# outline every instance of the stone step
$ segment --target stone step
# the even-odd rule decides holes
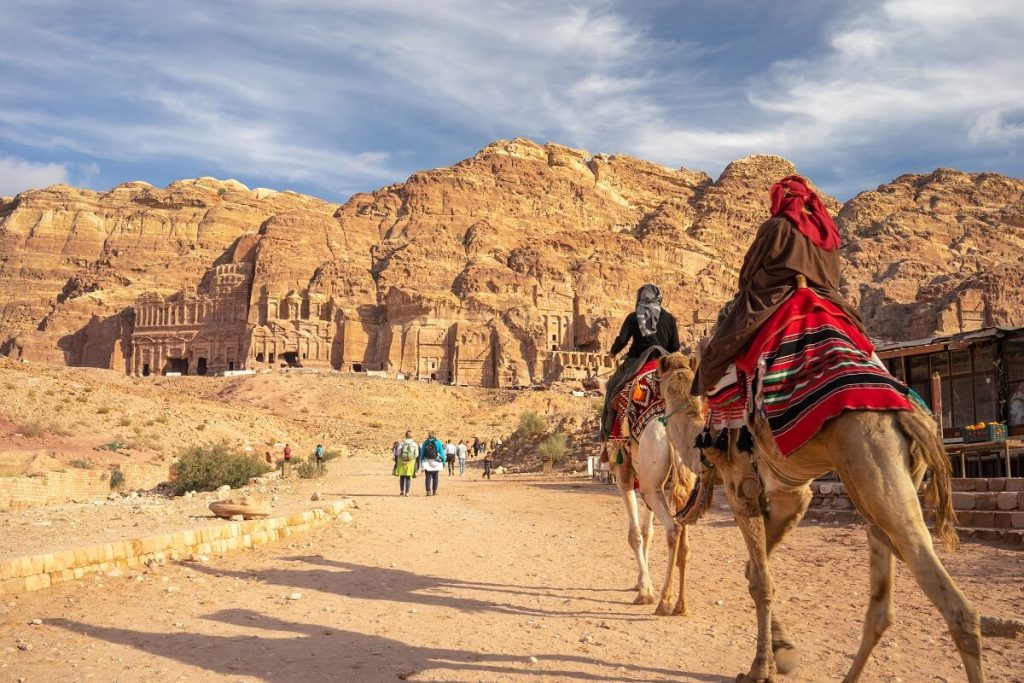
[[[1001,511],[1024,511],[1024,491],[977,492],[973,491],[954,491],[952,495],[954,508],[958,510]]]
[[[958,532],[961,540],[967,540],[1005,543],[1005,544],[1017,547],[1024,547],[1024,530],[1014,529],[986,528],[958,528]]]
[[[958,527],[1005,529],[1024,529],[1024,512],[1016,511],[969,510],[957,510]]]
[[[953,490],[959,492],[1000,492],[1009,491],[1024,492],[1024,478],[1020,477],[1012,478],[953,478],[951,482]]]

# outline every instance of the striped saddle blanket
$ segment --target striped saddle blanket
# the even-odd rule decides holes
[[[632,437],[637,440],[651,420],[665,416],[665,404],[660,392],[657,374],[658,360],[654,359],[647,362],[625,386],[614,401],[617,416],[610,438],[614,440]]]
[[[805,287],[794,293],[759,331],[746,350],[735,362],[736,383],[718,389],[713,397],[709,391],[712,424],[733,427],[743,423],[756,410],[765,417],[782,456],[787,457],[814,437],[830,419],[847,410],[909,410],[908,388],[890,374],[874,353],[873,345],[837,306]],[[742,420],[737,418],[742,406]]]

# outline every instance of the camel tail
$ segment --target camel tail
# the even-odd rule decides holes
[[[922,409],[916,407],[911,411],[900,411],[897,416],[900,425],[910,441],[910,446],[913,457],[924,463],[927,469],[931,471],[932,479],[927,488],[926,497],[935,517],[935,532],[949,552],[955,550],[959,542],[956,526],[957,520],[952,500],[951,473],[951,465],[942,442],[938,435],[935,423]]]

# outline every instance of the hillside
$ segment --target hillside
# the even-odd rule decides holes
[[[207,178],[176,182],[161,190],[137,181],[100,193],[61,186],[27,192],[0,204],[0,351],[15,358],[76,366],[103,367],[142,374],[141,354],[154,373],[174,369],[167,359],[181,358],[181,369],[274,366],[285,351],[306,364],[345,370],[374,369],[471,385],[514,386],[607,373],[602,357],[640,283],[659,283],[690,347],[709,330],[721,304],[731,296],[742,254],[767,211],[770,183],[797,168],[778,156],[749,156],[734,162],[715,180],[702,172],[667,168],[641,160],[516,139],[496,142],[453,166],[415,173],[405,182],[353,197],[344,205]],[[879,339],[904,339],[989,325],[1023,325],[1021,249],[1024,224],[1024,181],[1001,176],[940,169],[931,174],[904,176],[842,204],[825,197],[846,238],[845,291]],[[148,291],[153,310],[215,310],[219,300],[232,312],[199,320],[196,330],[180,324],[139,332],[138,297]],[[215,299],[226,273],[236,277],[235,299]]]

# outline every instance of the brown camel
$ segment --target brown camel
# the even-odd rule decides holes
[[[748,550],[747,578],[757,614],[758,630],[756,653],[749,672],[737,679],[744,681],[770,681],[776,673],[789,673],[798,663],[796,651],[775,614],[773,582],[769,567],[770,554],[786,534],[800,522],[811,500],[810,481],[832,469],[838,474],[857,509],[868,522],[870,557],[870,597],[861,643],[845,681],[856,682],[882,634],[892,621],[893,555],[906,562],[925,594],[944,616],[971,683],[982,682],[980,617],[951,579],[937,557],[916,494],[927,469],[933,473],[927,496],[935,515],[935,533],[950,549],[956,545],[955,519],[950,496],[950,466],[932,417],[918,407],[911,411],[848,411],[829,421],[813,439],[785,459],[781,459],[768,426],[759,419],[749,426],[754,438],[754,457],[737,448],[738,430],[729,430],[727,449],[705,448],[704,454],[718,472]],[[692,428],[684,410],[673,412],[698,400],[689,395],[694,373],[689,361],[679,353],[660,359],[661,389],[670,416],[668,427],[671,441],[680,445]],[[700,465],[691,448],[681,448],[687,466],[695,470]]]

